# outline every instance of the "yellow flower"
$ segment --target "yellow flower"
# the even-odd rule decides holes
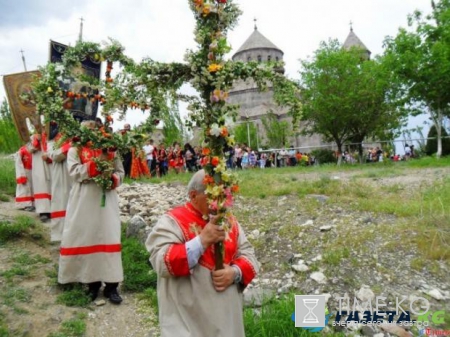
[[[212,64],[208,67],[208,71],[212,73],[219,71],[223,68],[223,66],[218,64]]]
[[[53,93],[53,89],[49,86],[47,89],[47,93]]]
[[[230,146],[234,146],[235,142],[234,135],[232,135],[228,137],[227,140],[227,145]]]
[[[210,184],[206,189],[206,193],[214,197],[217,197],[222,194],[223,190],[224,189],[220,186],[216,186],[212,187]]]
[[[229,182],[231,177],[232,177],[232,174],[228,171],[222,172],[222,175],[221,175],[223,182]]]
[[[219,164],[214,168],[214,171],[218,173],[223,172],[227,171],[226,170],[226,165],[225,161],[221,160]]]

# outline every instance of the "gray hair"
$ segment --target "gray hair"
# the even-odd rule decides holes
[[[205,177],[205,171],[202,169],[195,173],[192,177],[189,183],[187,188],[188,190],[188,194],[192,191],[204,192],[206,189],[206,187],[203,181]]]

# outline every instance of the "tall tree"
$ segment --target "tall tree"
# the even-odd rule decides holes
[[[361,57],[362,50],[355,48],[344,50],[337,40],[331,40],[327,43],[323,42],[312,60],[302,61],[301,79],[303,111],[302,119],[305,123],[304,133],[309,134],[317,133],[322,135],[325,141],[335,142],[339,152],[342,153],[342,148],[346,141],[356,142],[360,144],[359,149],[362,153],[362,142],[369,137],[373,137],[385,131],[397,128],[401,121],[401,112],[390,103],[389,92],[394,92],[389,74],[380,59],[370,61]]]
[[[173,104],[172,108],[168,112],[168,113],[163,116],[164,125],[163,128],[164,142],[169,145],[172,145],[176,141],[182,143],[184,143],[186,136],[186,129],[184,124],[181,118],[178,106],[178,104]],[[181,144],[182,147],[185,144]]]
[[[17,130],[12,119],[11,113],[6,99],[4,99],[0,106],[0,153],[12,153],[18,150],[21,144],[21,140]]]
[[[432,0],[432,13],[426,16],[419,10],[408,16],[408,30],[402,27],[395,38],[391,37],[386,38],[385,43],[386,49],[385,54],[393,72],[404,85],[404,93],[410,104],[415,109],[411,109],[413,114],[419,114],[418,108],[423,108],[428,111],[437,131],[437,157],[442,156],[442,128],[444,116],[450,114],[450,4],[450,0],[441,0],[436,3]]]
[[[245,122],[247,123],[242,123],[237,125],[233,128],[233,132],[235,137],[235,141],[239,144],[246,144],[251,147],[256,147],[258,142],[257,139],[257,129],[256,127],[253,123],[249,122]]]
[[[12,118],[8,103],[5,98],[3,100],[0,106],[0,119],[5,120],[12,120]]]
[[[288,140],[292,133],[292,129],[290,125],[287,121],[282,121],[278,120],[277,115],[270,110],[268,113],[262,120],[263,125],[265,130],[267,141],[267,145],[272,148],[282,148],[288,145]]]

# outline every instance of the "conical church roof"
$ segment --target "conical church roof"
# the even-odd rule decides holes
[[[370,54],[371,53],[370,51],[359,38],[354,32],[352,28],[351,28],[350,32],[345,41],[343,47],[344,48],[348,50],[352,48],[352,47],[356,47],[361,48],[366,51]]]
[[[234,56],[248,50],[261,49],[274,49],[279,51],[283,53],[281,50],[257,30],[256,26],[254,31],[235,54]]]

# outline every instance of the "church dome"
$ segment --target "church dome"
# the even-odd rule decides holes
[[[351,27],[350,32],[345,41],[343,45],[343,49],[349,50],[354,47],[362,49],[364,51],[366,59],[370,59],[371,52],[370,51],[353,31],[353,27],[352,29]]]
[[[233,54],[232,60],[235,61],[247,62],[252,61],[264,62],[271,61],[282,61],[284,55],[283,51],[274,44],[262,34],[258,30],[255,25],[255,30],[234,55]]]

